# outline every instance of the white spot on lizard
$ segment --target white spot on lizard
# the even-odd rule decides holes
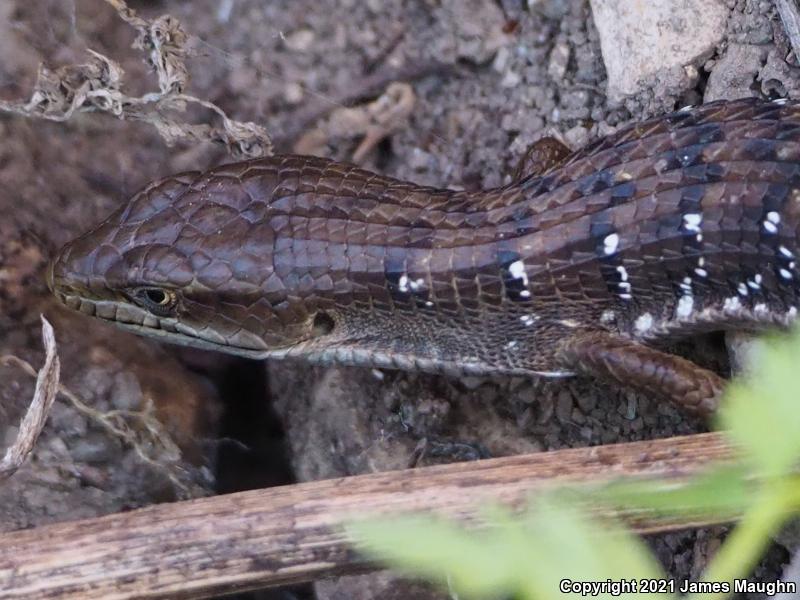
[[[604,247],[604,254],[608,256],[613,254],[617,251],[620,239],[618,233],[613,233],[606,236],[603,241]]]
[[[762,224],[767,232],[771,234],[776,234],[778,230],[777,226],[780,222],[781,218],[779,213],[775,211],[771,211],[766,214],[766,217]]]
[[[605,324],[612,323],[616,320],[616,314],[613,310],[607,309],[602,312],[600,317],[600,321]]]
[[[681,297],[679,301],[677,306],[676,315],[680,318],[685,318],[690,316],[693,310],[694,300],[690,294],[686,294]]]
[[[508,268],[510,273],[513,278],[517,279],[521,279],[524,285],[527,286],[528,284],[528,278],[526,273],[524,264],[522,260],[518,260],[511,263]]]
[[[723,311],[728,312],[735,312],[741,309],[742,305],[740,300],[738,296],[732,296],[734,297],[729,297],[724,300]]]
[[[696,233],[700,233],[700,228],[702,221],[702,215],[698,213],[687,213],[683,215],[684,226],[686,230]]]
[[[641,334],[645,333],[650,330],[653,326],[653,316],[649,313],[644,313],[637,318],[634,324],[635,329],[637,333]]]
[[[747,280],[747,285],[754,290],[760,290],[763,278],[760,274],[756,274],[752,280]]]
[[[412,291],[416,292],[417,291],[418,291],[424,287],[424,279],[422,278],[417,278],[419,279],[409,281],[409,285]]]
[[[398,281],[398,287],[399,291],[403,293],[416,292],[424,288],[424,283],[425,283],[423,278],[419,278],[415,280],[410,279],[407,274],[402,274]]]
[[[406,293],[409,291],[408,283],[409,285],[409,280],[408,275],[404,274],[399,277],[398,283],[399,292]]]

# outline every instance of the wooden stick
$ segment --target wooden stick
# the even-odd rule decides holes
[[[220,594],[314,580],[327,576],[364,571],[371,567],[348,545],[340,524],[362,516],[410,511],[428,511],[478,525],[478,510],[493,502],[518,507],[550,485],[576,481],[597,484],[621,477],[668,477],[677,482],[697,473],[714,461],[730,459],[732,451],[720,434],[702,434],[651,441],[565,450],[328,480],[153,506],[131,512],[7,533],[0,538],[0,598],[79,598],[83,600],[128,598],[169,599],[205,598]],[[640,531],[659,531],[709,523],[661,521],[638,512],[633,521]]]

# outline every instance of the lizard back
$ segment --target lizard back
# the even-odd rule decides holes
[[[419,186],[325,159],[287,154],[173,176],[151,184],[97,228],[64,248],[50,270],[51,286],[66,304],[167,340],[258,357],[302,356],[313,360],[462,373],[571,374],[578,368],[560,354],[562,342],[581,332],[604,332],[648,344],[709,329],[752,328],[791,322],[798,311],[797,233],[800,198],[800,105],[749,100],[707,105],[632,125],[524,178],[497,189],[469,193]]]

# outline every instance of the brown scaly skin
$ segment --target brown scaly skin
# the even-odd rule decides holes
[[[310,360],[465,374],[498,373],[557,376],[586,373],[665,397],[699,413],[713,411],[723,385],[716,375],[658,349],[664,341],[702,331],[787,326],[795,317],[798,302],[797,235],[800,205],[800,104],[746,100],[706,105],[633,125],[567,156],[550,142],[530,155],[546,159],[509,186],[473,193],[418,186],[324,159],[299,156],[278,156],[169,177],[148,186],[97,228],[64,247],[51,265],[48,282],[59,299],[70,307],[164,340],[255,357],[301,356]]]
[[[698,414],[709,414],[715,411],[724,386],[724,380],[717,375],[683,358],[668,354],[616,335],[603,332],[589,332],[567,338],[560,346],[560,359],[567,364],[575,364],[584,373],[599,377],[618,385],[630,387],[667,400],[678,399],[686,409]]]

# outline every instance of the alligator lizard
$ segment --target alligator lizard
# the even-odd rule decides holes
[[[64,247],[50,266],[47,280],[56,295],[66,306],[163,340],[257,358],[298,356],[316,361],[462,374],[506,373],[527,376],[563,376],[587,374],[669,399],[700,413],[714,410],[725,382],[720,376],[663,350],[665,341],[708,330],[757,330],[767,326],[788,326],[797,314],[800,199],[800,104],[748,99],[687,109],[627,127],[571,154],[544,147],[544,161],[509,185],[476,193],[424,187],[321,158],[283,155],[175,175],[150,184],[99,226]]]

